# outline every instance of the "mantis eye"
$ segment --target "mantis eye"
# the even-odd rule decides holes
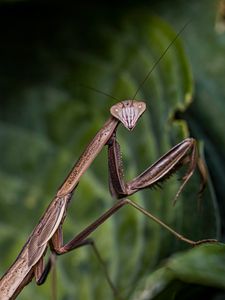
[[[112,115],[113,116],[123,123],[123,124],[128,130],[132,130],[136,125],[137,121],[141,115],[142,115],[146,108],[146,106],[145,102],[141,101],[129,100],[125,100],[119,103],[118,103],[111,107],[110,111]]]

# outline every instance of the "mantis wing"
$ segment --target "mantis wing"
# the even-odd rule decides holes
[[[49,241],[57,229],[59,225],[63,218],[67,202],[68,202],[68,197],[72,197],[67,195],[63,197],[56,197],[54,201],[50,205],[45,213],[42,218],[41,221],[34,230],[28,242],[28,265],[31,266],[35,265],[37,261],[41,258],[47,246],[48,241]]]

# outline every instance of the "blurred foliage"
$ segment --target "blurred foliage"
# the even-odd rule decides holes
[[[1,259],[0,270],[3,274],[16,257],[30,233],[74,163],[93,136],[109,116],[109,108],[115,101],[86,87],[93,87],[120,99],[127,99],[134,95],[146,75],[180,29],[191,17],[191,22],[179,38],[168,51],[141,89],[136,98],[146,100],[148,109],[137,127],[131,134],[120,128],[118,138],[122,148],[126,178],[133,178],[177,143],[190,134],[200,140],[201,152],[205,157],[211,179],[203,195],[201,210],[197,210],[197,193],[199,185],[199,177],[197,171],[180,197],[176,206],[172,207],[172,200],[179,187],[181,173],[167,181],[161,190],[146,190],[131,197],[179,232],[192,239],[213,238],[224,239],[224,168],[225,160],[224,153],[225,139],[223,133],[224,99],[224,59],[225,34],[216,32],[215,25],[218,10],[217,1],[202,1],[141,1],[124,2],[118,6],[97,2],[87,2],[79,5],[68,2],[58,2],[6,1],[0,5],[1,38],[0,55],[0,179],[0,211],[0,247]],[[126,206],[97,230],[92,236],[106,263],[113,281],[124,299],[200,299],[224,299],[224,244],[204,245],[192,249],[133,209]],[[57,287],[58,299],[113,299],[112,293],[92,249],[85,247],[57,259]],[[106,149],[104,150],[83,177],[70,204],[64,227],[64,239],[67,241],[98,217],[115,202],[108,193]],[[43,286],[37,287],[34,281],[22,291],[18,299],[51,299],[51,277]]]

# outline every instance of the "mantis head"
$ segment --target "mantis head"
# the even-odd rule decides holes
[[[111,107],[110,111],[111,115],[121,121],[126,128],[131,131],[136,125],[137,121],[141,115],[142,115],[146,108],[146,106],[145,102],[133,100],[125,100],[116,104]]]

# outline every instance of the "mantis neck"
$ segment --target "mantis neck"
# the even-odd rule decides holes
[[[69,193],[73,192],[79,181],[84,172],[86,171],[107,142],[113,133],[119,122],[116,118],[112,117],[110,117],[106,122],[103,127],[99,130],[87,147],[82,154],[78,160],[75,164],[68,176],[65,180],[62,185],[59,189],[57,193],[57,197],[61,197]]]

